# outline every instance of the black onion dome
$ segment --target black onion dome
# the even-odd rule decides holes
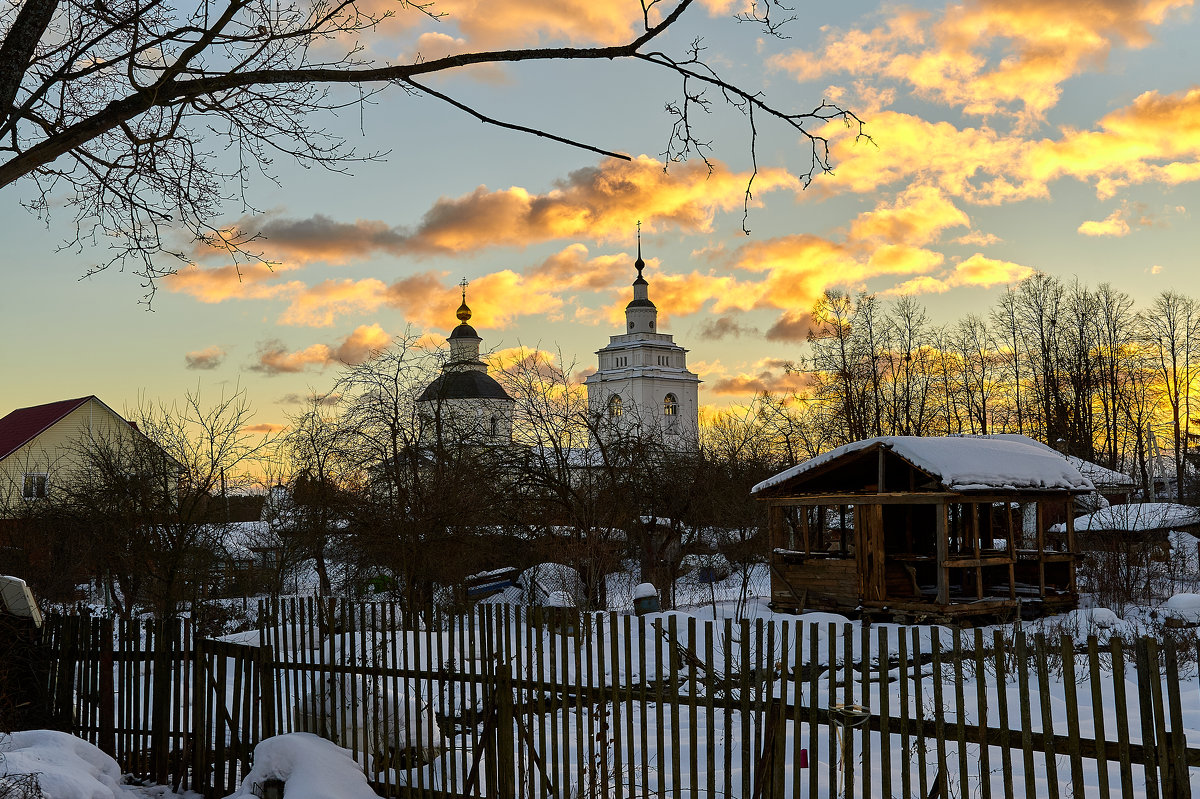
[[[465,370],[445,373],[431,382],[418,398],[418,402],[457,399],[494,399],[511,400],[511,398],[497,381],[481,371]]]
[[[650,299],[633,299],[626,305],[626,309],[643,307],[650,308],[656,308],[655,304]]]
[[[463,322],[453,329],[449,336],[450,339],[469,337],[478,338],[479,337],[475,329],[471,326]]]

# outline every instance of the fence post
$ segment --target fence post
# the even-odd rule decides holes
[[[258,675],[260,690],[259,702],[262,739],[273,737],[276,733],[276,720],[275,716],[276,700],[275,667],[273,648],[272,644],[262,644],[259,649],[257,666],[259,671]],[[245,742],[248,747],[251,742]]]
[[[55,685],[55,693],[53,701],[53,719],[55,727],[61,731],[74,732],[74,695],[77,653],[77,635],[80,622],[78,616],[67,616],[62,619],[62,637],[57,662],[54,669]]]
[[[154,632],[152,640],[154,673],[151,700],[151,763],[155,782],[165,784],[168,779],[168,768],[170,749],[170,716],[172,656],[173,643],[179,636],[171,634],[175,621],[167,619],[156,621],[151,628]]]
[[[509,664],[501,657],[497,657],[497,692],[495,697],[497,712],[497,744],[496,748],[497,766],[497,783],[495,792],[489,791],[490,795],[503,799],[515,799],[517,795],[515,775],[514,718],[513,689]]]
[[[192,753],[192,767],[191,790],[208,797],[210,789],[208,763],[207,710],[208,687],[207,682],[207,666],[203,648],[203,638],[197,634],[193,636],[192,657],[192,680],[193,684],[191,721]]]
[[[99,730],[98,745],[100,749],[111,756],[116,758],[114,655],[114,626],[112,618],[101,618],[99,622],[99,633],[95,644],[98,649],[99,667],[98,683],[99,689]]]

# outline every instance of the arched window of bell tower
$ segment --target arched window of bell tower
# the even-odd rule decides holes
[[[621,417],[623,413],[623,404],[620,396],[615,394],[610,397],[608,404],[608,412],[610,417],[615,418]]]

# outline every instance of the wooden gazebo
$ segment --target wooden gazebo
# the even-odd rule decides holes
[[[978,615],[1005,617],[1017,612],[1038,613],[1073,608],[1076,603],[1073,497],[1092,491],[1094,486],[1073,465],[1047,447],[1008,438],[954,436],[950,437],[880,437],[846,445],[784,471],[754,487],[753,494],[768,504],[771,556],[772,606],[778,610],[820,609],[921,620],[951,620]],[[1051,533],[1050,520],[1067,519],[1063,533]]]

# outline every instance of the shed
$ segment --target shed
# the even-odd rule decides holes
[[[1039,444],[998,437],[922,437],[890,436],[851,443],[790,468],[753,487],[752,493],[768,505],[771,556],[772,606],[781,610],[825,609],[846,612],[888,613],[916,619],[954,620],[977,615],[1004,616],[1023,608],[1031,612],[1067,609],[1077,605],[1074,525],[1069,521],[1060,535],[1050,531],[1051,518],[1072,519],[1074,497],[1094,490],[1092,483],[1061,455]],[[1035,524],[1027,528],[1021,524],[1027,507]]]

